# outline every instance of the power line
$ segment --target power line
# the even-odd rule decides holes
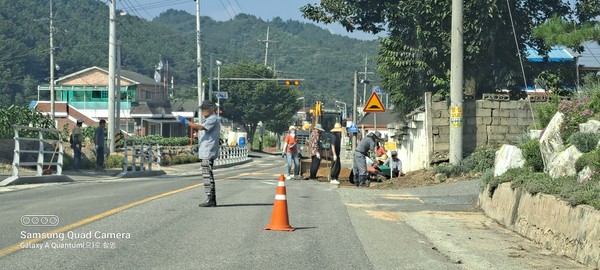
[[[233,18],[230,13],[226,6],[225,5],[222,0],[219,0],[223,7],[226,12],[231,19],[233,19]]]

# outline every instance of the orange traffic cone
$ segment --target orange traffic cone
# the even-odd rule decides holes
[[[289,221],[287,208],[286,193],[285,182],[285,178],[282,173],[279,178],[272,215],[270,223],[264,230],[290,231],[296,230],[289,225]]]

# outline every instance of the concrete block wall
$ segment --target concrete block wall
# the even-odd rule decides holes
[[[463,104],[463,154],[466,156],[473,152],[476,147],[485,145],[508,144],[513,144],[518,143],[520,137],[526,134],[533,121],[532,113],[528,102],[523,100],[515,101],[466,100]],[[450,101],[438,101],[431,104],[431,123],[433,140],[432,144],[434,156],[446,157],[449,150],[449,137],[450,129],[449,124],[450,118],[449,111]],[[434,159],[432,162],[440,161]]]

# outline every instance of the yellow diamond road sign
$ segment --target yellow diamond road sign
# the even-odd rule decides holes
[[[365,106],[363,110],[363,112],[377,113],[378,112],[385,112],[385,108],[376,92],[373,92]]]

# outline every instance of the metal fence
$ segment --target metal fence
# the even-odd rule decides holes
[[[62,136],[60,131],[56,129],[50,129],[13,125],[15,143],[12,167],[12,178],[19,178],[19,171],[21,166],[36,166],[36,176],[40,176],[44,174],[44,166],[56,166],[56,174],[61,176],[63,167],[63,156],[64,152]],[[37,158],[36,161],[22,161],[22,157],[21,154],[37,154]],[[23,133],[37,133],[37,138],[26,137],[22,137]],[[37,147],[28,147],[28,144],[23,142],[37,142]],[[56,147],[46,150],[46,144],[54,144]],[[51,154],[51,158],[47,159],[46,158],[49,154]],[[55,156],[57,156],[55,162],[54,160]],[[53,136],[50,134],[56,134]]]
[[[161,158],[161,150],[159,144],[145,141],[133,140],[123,140],[123,146],[124,156],[122,166],[123,172],[149,171],[153,171],[153,164],[157,166],[156,170],[160,170]]]
[[[134,171],[153,171],[153,163],[158,168],[155,170],[160,170],[162,153],[161,146],[157,143],[135,140],[125,140],[123,148],[124,157],[123,162],[123,172]],[[215,161],[214,165],[217,166],[240,163],[249,160],[249,150],[245,148],[225,146],[221,146],[219,151],[219,156]]]
[[[249,159],[249,151],[246,147],[241,147],[221,146],[220,148],[219,157],[214,161],[214,166],[226,165],[238,163],[246,161]]]

